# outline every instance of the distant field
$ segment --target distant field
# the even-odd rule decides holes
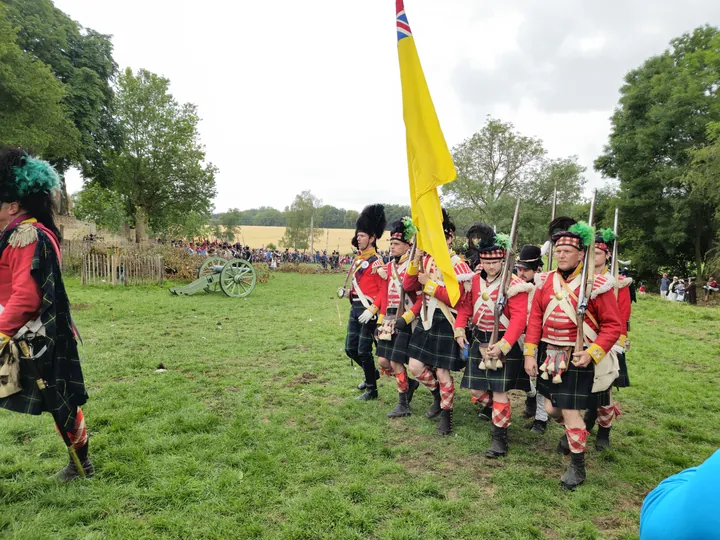
[[[236,240],[254,249],[262,247],[272,243],[279,248],[279,243],[285,232],[285,227],[261,226],[244,226],[236,228]],[[314,248],[321,251],[326,249],[329,251],[338,250],[342,253],[349,253],[351,250],[351,241],[354,233],[354,229],[322,229],[322,236],[316,239]],[[378,243],[379,248],[385,250],[389,248],[387,232]]]

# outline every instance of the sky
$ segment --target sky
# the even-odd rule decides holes
[[[55,0],[55,5],[84,26],[112,36],[115,60],[121,68],[144,68],[168,78],[177,101],[196,103],[202,120],[198,129],[209,160],[218,167],[216,211],[271,206],[282,210],[302,190],[310,190],[326,204],[357,210],[370,203],[409,204],[408,182],[393,0],[342,2],[327,0],[222,1],[146,0]],[[651,56],[664,52],[670,40],[703,24],[720,24],[720,3],[716,0],[608,0],[601,2],[570,0],[405,0],[406,11],[445,138],[451,148],[481,129],[488,116],[511,122],[523,135],[541,138],[552,159],[576,155],[586,170],[589,188],[605,183],[591,166],[607,142],[611,117],[625,74]],[[78,171],[67,175],[70,193],[83,187]]]

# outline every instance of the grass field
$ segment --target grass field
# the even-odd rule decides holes
[[[508,458],[490,462],[483,457],[489,441],[489,424],[480,422],[465,390],[456,394],[456,432],[451,438],[439,438],[423,414],[431,399],[421,387],[413,403],[415,416],[390,422],[385,415],[397,400],[394,381],[383,380],[378,402],[355,402],[360,373],[352,368],[342,352],[347,305],[334,298],[343,276],[278,274],[246,299],[229,299],[220,293],[186,298],[170,296],[165,288],[83,288],[70,279],[69,292],[86,346],[84,368],[91,398],[85,409],[97,478],[58,486],[48,477],[64,465],[65,452],[48,416],[32,417],[0,411],[0,536],[4,538],[391,538],[636,538],[642,497],[666,476],[705,460],[720,444],[720,311],[643,299],[634,307],[629,358],[632,387],[615,395],[624,413],[613,431],[613,449],[602,455],[588,451],[588,482],[572,494],[557,486],[564,459],[552,452],[563,430],[554,424],[542,438],[529,433],[516,405]],[[160,361],[169,369],[163,374],[154,372]]]

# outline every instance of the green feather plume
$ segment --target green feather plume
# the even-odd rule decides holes
[[[616,240],[616,236],[613,230],[609,228],[605,228],[607,229],[601,229],[599,232],[605,243],[609,243],[614,241]]]
[[[411,218],[405,215],[401,220],[403,224],[404,230],[404,237],[406,241],[410,241],[417,233],[417,229],[413,222]]]
[[[494,238],[494,243],[498,246],[502,247],[505,251],[509,251],[511,249],[512,243],[510,236],[507,234],[501,233],[497,233]]]
[[[50,194],[60,186],[60,180],[58,174],[52,166],[48,162],[28,156],[25,156],[25,164],[21,167],[12,168],[16,178],[16,187],[18,196],[21,198],[34,193],[39,193]]]
[[[569,228],[569,232],[576,234],[579,236],[584,246],[589,246],[593,242],[595,234],[594,228],[587,223],[588,222],[580,221],[573,225]]]

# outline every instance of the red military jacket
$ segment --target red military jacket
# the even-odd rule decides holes
[[[456,337],[463,336],[469,319],[479,329],[486,332],[492,332],[494,325],[494,309],[500,290],[500,276],[490,283],[480,274],[475,274],[472,280],[471,290],[463,294],[457,308],[458,312],[455,324],[455,331]],[[507,354],[525,330],[527,317],[528,293],[535,287],[513,274],[507,295],[508,299],[499,322],[499,330],[506,332],[499,343],[502,351]]]
[[[424,297],[429,306],[427,320],[422,323],[427,331],[432,320],[436,300],[449,308],[451,314],[456,305],[451,302],[446,288],[442,280],[442,273],[437,267],[432,256],[426,253],[421,263],[424,272],[430,276],[430,280],[423,287],[418,280],[419,266],[412,260],[404,277],[403,285],[406,291],[411,292],[417,291],[419,294],[421,306]],[[470,290],[471,280],[474,274],[466,262],[451,251],[450,256],[457,279],[465,290]]]
[[[577,323],[571,314],[576,313],[582,267],[582,262],[565,281],[556,269],[539,275],[537,289],[534,296],[525,336],[524,355],[529,356],[535,355],[540,341],[556,345],[569,346],[574,345],[577,333]],[[597,364],[609,352],[620,336],[621,332],[620,315],[613,291],[613,277],[608,275],[596,275],[586,313],[585,320],[591,332],[598,334],[592,340],[586,331],[586,339],[587,351]]]
[[[383,262],[378,256],[375,248],[371,247],[358,254],[353,262],[351,271],[352,281],[350,292],[350,297],[351,301],[358,300],[360,296],[357,291],[358,287],[371,305],[383,286],[384,282],[383,278],[378,274],[378,270],[383,268]]]
[[[0,304],[3,308],[0,318],[0,333],[10,337],[14,336],[24,325],[38,317],[42,301],[41,291],[37,283],[31,275],[31,271],[36,245],[35,241],[25,246],[22,242],[17,242],[11,235],[8,246],[4,250],[0,259]],[[52,233],[33,218],[21,220],[21,224],[28,224],[42,229],[52,241],[57,253],[60,253],[59,246],[55,237]],[[9,225],[14,227],[14,222]]]
[[[406,306],[400,306],[401,294],[403,287],[404,278],[410,263],[409,252],[400,258],[398,263],[393,259],[388,262],[386,266],[377,271],[378,275],[384,279],[384,283],[379,292],[376,298],[372,309],[383,317],[387,314],[387,308],[398,309],[398,316],[402,316],[408,310]],[[406,316],[406,321],[409,317],[411,323],[419,314],[421,307],[421,302],[414,291],[405,294],[412,306],[409,310],[413,315]]]

